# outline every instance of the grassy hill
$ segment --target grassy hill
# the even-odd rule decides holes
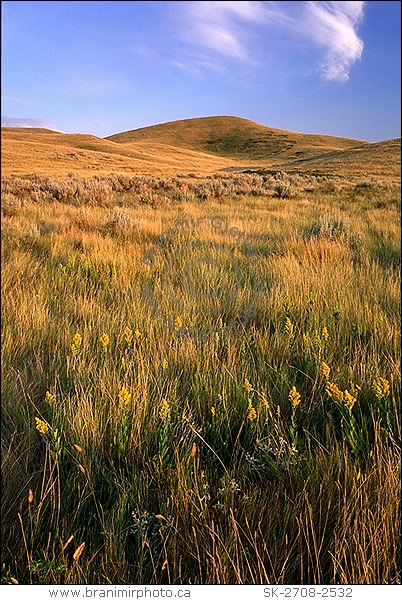
[[[35,174],[63,177],[72,172],[80,176],[101,175],[114,173],[168,175],[193,172],[201,176],[219,171],[241,170],[249,168],[306,171],[317,171],[359,176],[369,174],[384,177],[398,178],[400,166],[400,140],[391,140],[373,144],[352,139],[313,134],[305,134],[270,128],[242,118],[221,116],[181,120],[120,133],[104,139],[88,134],[67,134],[40,128],[2,128],[2,174],[7,175],[18,175]]]
[[[125,145],[140,141],[153,140],[180,147],[236,158],[265,160],[283,158],[291,159],[304,158],[329,151],[349,149],[363,143],[356,140],[323,135],[304,134],[272,128],[238,117],[218,116],[197,118],[176,121],[133,130],[110,136],[106,139]]]
[[[44,129],[22,128],[2,128],[2,174],[7,175],[20,175],[33,173],[63,177],[70,172],[82,175],[113,173],[132,173],[173,174],[185,171],[212,172],[236,163],[230,160],[196,151],[170,146],[152,141],[144,141],[127,146],[91,135],[81,134],[66,134]]]
[[[296,160],[289,164],[290,168],[298,170],[306,170],[310,171],[314,169],[323,170],[333,172],[341,172],[347,175],[360,175],[364,173],[371,176],[390,177],[398,178],[400,174],[401,138],[397,138],[380,142],[367,144],[345,150],[328,153],[318,156],[305,159]]]

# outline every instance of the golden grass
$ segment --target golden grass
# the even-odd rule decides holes
[[[210,175],[219,171],[267,170],[328,173],[336,174],[347,179],[366,177],[386,178],[398,182],[400,170],[400,140],[393,140],[372,144],[346,138],[313,134],[305,134],[269,128],[245,119],[234,117],[206,117],[172,122],[117,134],[105,139],[83,134],[65,134],[44,129],[30,129],[2,128],[2,175],[25,176],[34,173],[46,176],[65,177],[71,172],[82,176],[117,174],[148,174],[169,176],[189,174],[200,176]]]
[[[96,173],[102,174],[115,173],[159,174],[170,175],[192,171],[205,174],[237,164],[235,161],[212,156],[198,151],[186,150],[161,143],[145,142],[127,147],[94,136],[81,134],[66,134],[55,132],[46,133],[42,130],[4,128],[2,132],[2,175],[24,175],[34,173],[42,175],[65,177],[70,171],[87,177]]]
[[[124,193],[112,178],[96,181],[5,181],[2,227],[3,556],[4,580],[25,583],[239,583],[244,584],[399,583],[399,403],[400,365],[398,187],[382,181],[349,182],[307,176],[271,178],[238,175],[223,179],[189,180],[120,180]],[[352,409],[328,396],[325,379],[358,395]],[[293,186],[293,198],[278,198],[275,192],[279,180]],[[144,186],[160,199],[160,203],[143,203]],[[390,388],[373,385],[379,376],[387,380]],[[199,185],[208,196],[196,201]],[[154,251],[154,259],[148,265],[143,257]],[[177,224],[186,217],[189,226]]]
[[[300,171],[306,170],[311,171],[315,168],[333,173],[342,173],[349,176],[357,175],[364,176],[366,173],[375,178],[392,178],[397,181],[400,176],[401,139],[399,138],[380,142],[367,144],[341,151],[331,152],[318,157],[313,157],[305,161],[296,161],[293,167]]]
[[[223,116],[187,119],[146,127],[109,136],[107,139],[126,145],[135,142],[152,140],[165,143],[174,146],[210,152],[215,154],[243,159],[273,159],[277,162],[287,159],[304,158],[333,150],[342,150],[364,144],[361,141],[338,137],[314,134],[304,134],[268,127],[243,118]]]

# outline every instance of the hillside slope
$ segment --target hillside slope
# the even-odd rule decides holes
[[[400,178],[401,152],[401,138],[396,138],[379,142],[369,143],[342,151],[337,151],[310,158],[300,160],[296,160],[282,166],[294,170],[324,170],[330,172],[335,172],[342,173],[346,175],[359,175],[366,174],[367,176]]]
[[[221,156],[228,156],[239,159],[254,160],[278,160],[304,158],[330,151],[346,149],[361,145],[363,142],[353,139],[313,134],[304,134],[272,128],[238,117],[218,116],[188,119],[161,124],[124,132],[110,136],[106,139],[125,145],[140,141],[153,140],[184,148],[211,153]]]
[[[70,173],[86,176],[116,173],[167,175],[183,174],[192,172],[202,176],[219,171],[240,171],[246,169],[267,169],[297,171],[313,171],[362,176],[372,176],[399,178],[400,162],[400,139],[374,143],[361,142],[352,139],[310,134],[304,134],[269,128],[247,120],[235,117],[206,117],[168,123],[125,132],[104,139],[85,134],[67,134],[45,129],[21,128],[2,128],[2,175],[19,175],[35,174],[63,177]]]
[[[83,175],[118,173],[131,173],[174,174],[186,171],[194,171],[202,173],[210,173],[238,163],[229,159],[219,157],[193,150],[176,147],[154,141],[143,141],[128,145],[120,144],[91,135],[81,134],[66,134],[42,129],[20,128],[2,128],[2,175],[20,175],[34,173],[45,175],[64,176],[71,172]]]

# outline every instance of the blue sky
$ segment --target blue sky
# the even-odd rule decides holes
[[[60,131],[93,133],[102,137],[121,131],[177,119],[211,115],[237,115],[274,127],[304,132],[324,133],[374,141],[400,136],[400,2],[242,2],[70,1],[2,1],[2,125],[49,126]]]

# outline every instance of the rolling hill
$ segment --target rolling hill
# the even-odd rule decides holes
[[[203,175],[221,171],[251,169],[266,169],[334,172],[348,175],[374,175],[398,178],[400,161],[400,140],[389,140],[377,143],[362,142],[357,140],[316,134],[305,134],[270,128],[242,118],[221,116],[186,119],[124,132],[103,138],[85,134],[67,134],[45,129],[21,128],[2,128],[2,175],[13,175],[36,174],[63,177],[70,173],[86,176],[115,173],[169,175],[192,172]]]
[[[210,173],[238,163],[234,161],[193,150],[168,145],[151,140],[127,145],[120,144],[91,135],[81,134],[67,134],[43,129],[21,128],[2,128],[2,175],[19,175],[36,173],[41,175],[64,176],[71,172],[83,175],[118,173],[159,174],[172,175],[182,172],[194,171],[204,173]]]
[[[400,137],[382,142],[370,143],[346,150],[327,153],[320,156],[305,159],[297,160],[287,166],[292,170],[306,170],[310,171],[315,169],[333,172],[341,172],[346,175],[360,175],[364,173],[369,176],[384,177],[393,177],[397,178],[400,174],[401,150],[401,142]]]
[[[106,139],[125,145],[135,142],[153,140],[183,148],[206,152],[222,156],[250,160],[278,160],[304,158],[333,150],[343,150],[360,145],[365,142],[346,138],[312,134],[304,134],[272,128],[238,117],[219,116],[215,117],[205,117],[182,120],[146,127],[110,136]]]

